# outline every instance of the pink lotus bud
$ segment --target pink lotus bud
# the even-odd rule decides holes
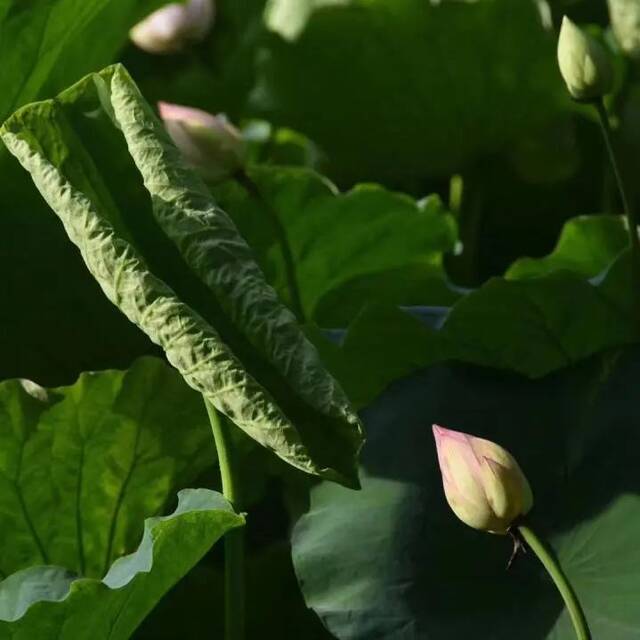
[[[223,114],[216,115],[197,109],[161,102],[158,105],[160,115],[164,122],[170,136],[188,163],[199,171],[207,180],[218,181],[232,174],[243,165],[244,145],[241,134],[227,119]]]
[[[494,533],[505,534],[516,518],[529,512],[533,505],[533,496],[527,480],[516,461],[505,449],[490,441],[434,425],[433,430],[446,499],[454,512],[462,521],[473,528]]]
[[[172,3],[164,6],[149,15],[131,29],[130,37],[134,44],[145,51],[156,54],[165,54],[178,52],[191,43],[203,40],[213,24],[215,12],[215,6],[213,0],[186,0],[186,3]]]

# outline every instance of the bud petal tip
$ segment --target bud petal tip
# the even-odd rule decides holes
[[[158,9],[136,24],[130,31],[130,38],[134,44],[144,51],[155,54],[166,54],[179,52],[191,43],[201,41],[211,29],[215,15],[215,5],[213,0],[188,0],[183,3],[175,3],[168,4]]]
[[[611,91],[613,83],[613,71],[609,56],[602,44],[589,34],[581,29],[566,16],[564,15],[558,41],[557,55],[560,71],[570,94],[574,99],[581,101],[590,101],[598,99]]]
[[[241,134],[228,120],[223,114],[214,115],[200,109],[163,102],[158,102],[158,111],[172,140],[181,152],[187,163],[197,170],[203,177],[214,182],[226,178],[242,167],[244,159],[244,142]]]
[[[514,458],[505,449],[490,441],[461,432],[448,429],[434,424],[432,428],[436,445],[445,496],[454,513],[464,522],[475,529],[505,534],[516,518],[527,513],[532,508],[533,500],[529,484]]]

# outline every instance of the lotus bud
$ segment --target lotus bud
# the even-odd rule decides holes
[[[213,0],[188,0],[183,3],[172,3],[164,6],[149,15],[131,29],[130,37],[134,44],[143,50],[155,54],[166,54],[178,52],[190,44],[203,40],[213,24],[215,12],[215,6]]]
[[[617,42],[623,52],[636,60],[640,59],[640,0],[608,0],[610,18],[611,26]]]
[[[499,534],[506,534],[515,520],[529,512],[533,505],[533,496],[527,480],[516,461],[505,449],[490,441],[434,425],[433,430],[446,499],[451,508],[460,520],[473,528]]]
[[[581,101],[591,101],[600,98],[611,91],[613,83],[613,69],[608,55],[605,49],[597,40],[581,29],[565,16],[562,23],[557,49],[558,61],[560,70],[569,92],[574,99]]]
[[[161,102],[158,105],[160,115],[170,136],[188,163],[193,167],[206,179],[212,181],[219,181],[229,176],[243,166],[244,146],[242,135],[227,119],[223,114],[216,115],[197,109]]]

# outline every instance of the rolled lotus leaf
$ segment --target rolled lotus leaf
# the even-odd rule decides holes
[[[256,264],[252,252],[227,215],[217,206],[203,181],[188,167],[123,66],[115,65],[88,76],[53,99],[24,106],[3,125],[0,134],[7,147],[31,174],[34,182],[63,225],[107,297],[154,342],[163,348],[170,363],[180,371],[186,381],[250,436],[295,467],[352,486],[357,486],[356,457],[362,442],[361,426],[340,386],[324,368],[315,348],[305,337],[292,313],[282,304]]]

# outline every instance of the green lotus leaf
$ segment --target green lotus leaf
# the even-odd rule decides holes
[[[210,548],[226,531],[244,524],[243,516],[234,513],[229,503],[218,493],[205,489],[181,491],[178,495],[178,506],[170,516],[149,518],[145,521],[143,538],[136,551],[115,561],[103,579],[81,577],[57,566],[36,566],[14,573],[0,583],[0,638],[37,638],[43,640],[73,640],[92,639],[127,640],[161,598]]]
[[[362,413],[368,436],[362,455],[362,491],[356,494],[324,481],[311,490],[310,505],[293,530],[293,560],[307,604],[314,609],[332,634],[341,640],[370,640],[374,638],[421,638],[455,640],[465,637],[535,640],[571,640],[576,637],[560,595],[533,553],[520,555],[510,570],[506,569],[513,543],[509,536],[490,535],[467,527],[455,517],[445,500],[431,428],[433,422],[498,442],[515,456],[531,484],[536,504],[530,515],[533,527],[548,540],[580,599],[594,638],[621,640],[633,637],[640,625],[636,594],[640,585],[640,551],[636,534],[640,521],[640,483],[637,472],[637,452],[640,445],[634,390],[640,370],[640,349],[636,346],[611,350],[578,365],[536,380],[476,366],[437,364],[396,382]]]
[[[339,327],[348,323],[368,304],[384,300],[389,303],[406,304],[423,303],[428,296],[431,304],[449,304],[459,296],[449,284],[443,266],[443,254],[453,251],[457,238],[455,222],[436,196],[420,201],[373,184],[361,184],[342,194],[330,181],[310,169],[272,166],[259,166],[251,169],[249,175],[255,186],[255,194],[232,180],[213,188],[213,192],[230,215],[254,251],[268,279],[284,300],[292,301],[292,287],[296,288],[303,315],[325,326]]]

